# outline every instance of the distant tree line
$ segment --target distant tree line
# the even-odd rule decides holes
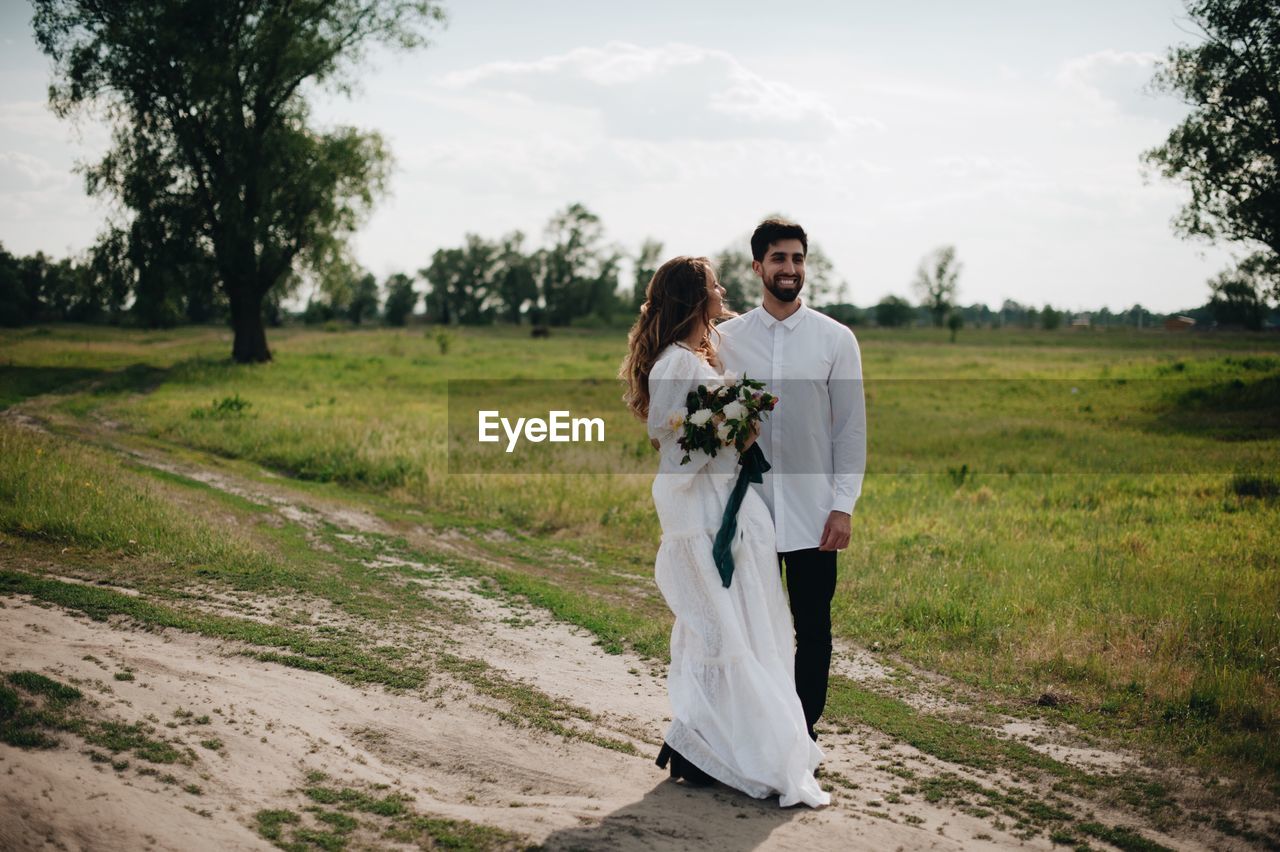
[[[1113,311],[1105,307],[1096,310],[1070,311],[1047,304],[1038,307],[1006,299],[997,310],[981,303],[949,306],[944,324],[954,330],[965,327],[980,328],[1013,328],[1053,330],[1074,325],[1109,328],[1159,328],[1168,317],[1187,316],[1203,327],[1260,328],[1268,321],[1273,325],[1280,324],[1280,313],[1257,303],[1249,303],[1248,317],[1257,319],[1257,325],[1243,321],[1238,305],[1211,302],[1199,307],[1167,313],[1156,313],[1137,303],[1126,310]],[[909,300],[896,296],[888,296],[876,305],[864,308],[852,304],[840,303],[821,306],[819,310],[848,325],[892,327],[937,326],[935,305],[927,303],[913,305]]]
[[[200,270],[197,265],[177,267],[153,274],[140,274],[131,260],[112,256],[110,240],[101,241],[83,257],[55,260],[40,252],[26,256],[14,256],[0,244],[0,326],[15,327],[33,324],[62,322],[120,324],[151,328],[227,321],[230,315],[229,304],[210,270]],[[283,322],[282,294],[273,294],[264,302],[264,318],[269,325],[278,326]]]
[[[1258,330],[1268,324],[1280,326],[1280,311],[1268,307],[1268,267],[1256,256],[1210,279],[1211,299],[1202,306],[1165,315],[1156,314],[1138,304],[1117,313],[1105,307],[1094,311],[1067,312],[1046,304],[1039,308],[1006,299],[997,311],[981,303],[962,307],[957,298],[961,266],[954,246],[946,245],[929,252],[920,262],[912,286],[919,299],[918,306],[899,296],[889,296],[867,310],[842,302],[819,308],[847,325],[873,325],[891,327],[930,325],[949,328],[953,342],[965,326],[998,328],[1003,327],[1038,328],[1051,331],[1066,326],[1152,328],[1172,316],[1187,316],[1200,325]]]
[[[389,276],[379,289],[373,275],[339,260],[318,277],[302,318],[309,323],[345,320],[356,323],[377,319],[379,298],[386,301],[381,316],[388,325],[403,325],[416,315],[434,324],[483,325],[501,322],[542,326],[595,325],[629,322],[643,301],[648,283],[665,257],[663,242],[647,238],[634,255],[608,240],[600,217],[578,202],[554,214],[544,228],[542,246],[531,246],[525,233],[516,231],[494,239],[468,233],[460,246],[439,248],[415,275],[400,272]],[[759,287],[744,233],[739,246],[727,247],[713,256],[730,304],[744,309],[755,302]],[[822,301],[847,290],[847,285],[835,281],[833,264],[820,246],[811,243],[806,280],[808,298]],[[630,280],[621,279],[628,261],[631,269]]]
[[[506,323],[556,326],[628,323],[635,314],[650,278],[664,258],[662,242],[647,239],[633,256],[606,239],[599,217],[575,203],[554,215],[545,229],[545,246],[532,248],[519,230],[493,240],[468,234],[462,246],[438,249],[416,274],[394,273],[382,280],[338,254],[311,280],[293,279],[283,293],[310,286],[312,294],[295,318],[309,324],[336,322],[400,326],[419,321],[458,325]],[[1037,306],[1007,299],[996,309],[983,304],[960,305],[955,298],[959,268],[954,252],[932,251],[922,262],[915,281],[919,302],[892,295],[867,308],[831,299],[847,295],[847,285],[834,283],[829,261],[811,262],[806,280],[809,301],[834,318],[851,326],[911,327],[996,328],[1057,329],[1082,320],[1095,327],[1154,328],[1168,316],[1186,315],[1202,326],[1257,328],[1280,321],[1267,303],[1260,282],[1249,279],[1247,263],[1211,280],[1211,300],[1202,306],[1165,315],[1135,305],[1125,310],[1066,311],[1048,304]],[[138,274],[136,262],[121,262],[128,275],[113,266],[100,245],[80,259],[53,259],[41,253],[20,258],[0,248],[0,324],[10,327],[53,322],[108,323],[152,328],[227,321],[230,307],[211,270],[192,264],[153,278]],[[759,285],[747,250],[729,247],[713,256],[730,305],[749,310],[759,299]],[[267,323],[276,326],[288,319],[280,297],[273,295],[265,309]],[[631,261],[631,275],[625,283],[621,277],[624,258]],[[169,275],[187,275],[187,286],[175,286]]]
[[[122,316],[124,296],[113,292],[96,278],[89,265],[66,259],[56,261],[41,253],[23,257],[13,255],[0,246],[0,324],[11,327],[37,323],[62,322],[119,322]]]

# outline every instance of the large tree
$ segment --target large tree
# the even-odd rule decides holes
[[[1255,259],[1248,259],[1236,268],[1225,270],[1210,280],[1211,298],[1207,306],[1210,314],[1216,323],[1227,326],[1240,326],[1253,330],[1262,329],[1267,313],[1265,301],[1261,293],[1264,270]]]
[[[433,254],[430,266],[420,270],[419,274],[428,282],[430,289],[426,298],[428,320],[446,324],[487,324],[492,322],[497,310],[498,297],[495,291],[500,272],[499,258],[503,247],[476,234],[466,234],[464,247],[439,249]]]
[[[324,132],[311,128],[303,87],[350,90],[352,69],[367,48],[377,43],[406,49],[424,44],[426,29],[444,19],[436,3],[389,0],[154,0],[145,4],[87,0],[34,0],[36,39],[56,65],[49,103],[60,117],[87,110],[106,119],[112,127],[113,147],[102,161],[87,170],[90,190],[115,196],[135,215],[195,220],[197,231],[188,236],[210,257],[228,301],[234,333],[233,358],[240,363],[270,360],[263,322],[263,304],[321,244],[348,236],[384,185],[390,160],[380,136],[343,127]]]
[[[753,308],[760,300],[761,285],[760,279],[753,270],[750,251],[736,245],[725,248],[713,257],[719,282],[725,289],[725,305],[735,312],[743,313]],[[742,239],[738,244],[745,244],[748,240]]]
[[[541,253],[541,298],[547,324],[566,325],[575,318],[594,315],[607,320],[617,306],[618,274],[622,253],[616,246],[604,244],[604,227],[599,217],[578,202],[553,215],[544,233],[550,246]]]
[[[811,305],[826,304],[837,298],[843,298],[847,293],[847,285],[836,281],[833,262],[816,241],[810,240],[809,247],[805,261],[805,283],[806,303]]]
[[[958,277],[962,266],[956,259],[956,247],[947,245],[936,249],[920,261],[913,285],[923,307],[927,308],[936,327],[942,327],[955,302]]]
[[[648,285],[662,262],[663,245],[661,241],[651,238],[646,238],[642,244],[638,253],[634,258],[633,271],[633,284],[631,304],[631,310],[636,313],[646,300]]]
[[[384,309],[384,318],[388,325],[397,326],[405,326],[411,317],[420,297],[413,287],[414,278],[403,273],[395,273],[388,277],[384,286],[387,293]]]
[[[885,327],[901,327],[910,325],[915,314],[915,310],[908,301],[900,297],[889,295],[873,308],[876,324]]]
[[[517,324],[521,322],[527,310],[536,303],[538,295],[536,267],[536,258],[526,253],[523,246],[525,237],[523,233],[517,230],[500,238],[497,256],[498,268],[494,277],[493,288],[501,311],[508,321]]]
[[[1168,178],[1184,181],[1191,188],[1191,199],[1173,222],[1182,235],[1235,242],[1256,253],[1253,268],[1265,271],[1273,294],[1280,299],[1280,3],[1275,0],[1188,0],[1188,15],[1202,37],[1200,44],[1173,46],[1153,79],[1153,88],[1181,96],[1191,108],[1189,116],[1171,132],[1164,144],[1145,153],[1144,159]]]

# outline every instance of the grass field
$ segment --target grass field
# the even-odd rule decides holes
[[[1007,711],[1049,715],[1192,763],[1275,780],[1280,770],[1280,340],[1274,335],[1173,335],[1162,332],[966,330],[954,346],[941,331],[859,331],[868,393],[870,471],[840,566],[835,630],[847,640],[955,678]],[[321,491],[357,498],[381,513],[509,534],[493,544],[528,567],[505,582],[602,637],[659,658],[665,651],[666,611],[648,579],[658,534],[649,494],[651,464],[637,431],[618,441],[613,475],[448,474],[448,381],[510,378],[582,382],[597,406],[620,392],[611,382],[626,345],[621,331],[564,331],[540,341],[517,329],[323,331],[287,329],[273,333],[273,364],[237,367],[226,360],[230,339],[222,328],[147,332],[57,326],[0,333],[0,407],[35,398],[68,425],[111,422],[139,446],[160,445],[254,463]],[[223,534],[167,499],[154,474],[125,469],[103,453],[60,438],[35,437],[0,419],[0,529],[16,540],[63,542],[147,559],[175,582],[194,569],[244,585],[262,578],[316,590],[300,551]]]

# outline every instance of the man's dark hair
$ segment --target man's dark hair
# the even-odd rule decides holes
[[[757,261],[762,261],[770,245],[787,239],[799,239],[806,255],[808,250],[807,235],[801,226],[793,222],[778,218],[771,218],[763,221],[757,226],[750,240],[753,259]]]

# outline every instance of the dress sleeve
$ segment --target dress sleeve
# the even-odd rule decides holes
[[[656,362],[649,375],[650,402],[647,423],[649,437],[658,439],[661,458],[660,472],[695,474],[710,463],[715,463],[718,468],[736,464],[736,458],[730,463],[725,457],[738,455],[734,447],[722,448],[714,458],[700,450],[692,452],[688,463],[680,464],[685,452],[677,444],[678,436],[670,424],[674,416],[686,414],[686,400],[688,393],[707,380],[700,376],[700,364],[697,355],[677,347]]]

